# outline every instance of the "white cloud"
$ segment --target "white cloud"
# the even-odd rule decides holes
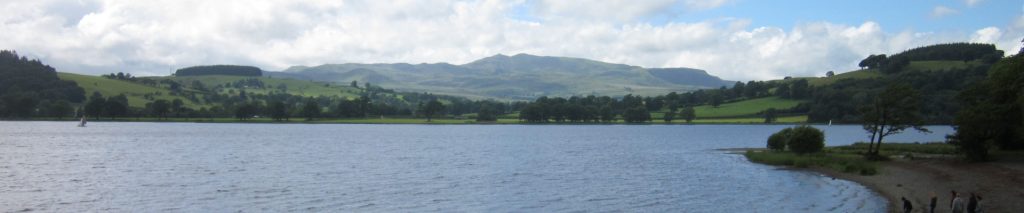
[[[984,0],[964,0],[965,4],[970,7],[976,6],[978,4],[982,2]]]
[[[951,15],[957,14],[960,12],[959,11],[943,6],[940,5],[933,8],[931,15],[932,18],[939,18]]]
[[[1013,27],[1018,28],[1024,29],[1024,15],[1020,16],[1018,16],[1013,22]]]
[[[596,20],[608,20],[622,22],[626,22],[633,21],[639,18],[651,16],[666,13],[676,13],[678,8],[686,11],[697,11],[714,9],[726,5],[734,0],[647,0],[643,1],[627,0],[608,0],[597,2],[585,0],[540,0],[534,5],[539,15],[548,19]]]
[[[1002,32],[999,28],[993,27],[988,27],[976,31],[971,37],[971,42],[978,43],[995,43],[999,42],[1002,36]]]
[[[688,9],[693,10],[704,10],[717,8],[733,1],[731,0],[684,0],[684,4]]]
[[[649,67],[690,67],[704,69],[715,75],[734,80],[770,79],[786,76],[819,76],[828,70],[841,71],[854,69],[859,60],[870,54],[899,52],[908,48],[942,42],[996,39],[1000,47],[1016,47],[1020,38],[1008,39],[1018,31],[1003,31],[979,30],[976,35],[938,34],[923,32],[884,32],[878,23],[870,22],[852,26],[823,22],[806,23],[788,28],[768,26],[750,27],[751,20],[727,18],[687,23],[678,22],[656,25],[632,21],[666,5],[681,5],[667,1],[645,1],[641,4],[631,4],[627,1],[615,1],[602,5],[585,5],[574,8],[554,3],[541,13],[548,14],[535,22],[511,18],[527,1],[480,0],[386,1],[361,0],[351,1],[313,0],[300,1],[198,0],[169,0],[135,1],[108,0],[80,1],[77,5],[57,0],[22,0],[0,3],[0,41],[0,48],[18,50],[21,54],[39,58],[63,71],[97,74],[123,71],[138,74],[164,75],[172,69],[203,64],[248,64],[271,70],[281,70],[293,65],[317,65],[327,63],[386,63],[395,62],[424,63],[447,62],[459,64],[500,53],[579,57]],[[610,11],[619,11],[626,15],[609,18],[589,18]],[[720,1],[691,7],[705,9],[724,5],[729,1]]]

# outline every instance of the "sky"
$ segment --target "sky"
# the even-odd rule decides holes
[[[610,0],[598,1],[564,0],[490,0],[468,1],[444,0],[217,0],[5,0],[0,3],[0,49],[14,50],[23,56],[39,59],[61,71],[96,75],[115,72],[126,72],[138,75],[166,75],[177,69],[195,65],[228,64],[253,65],[272,72],[294,66],[312,66],[331,63],[441,63],[463,64],[497,54],[525,54],[574,57],[653,68],[684,67],[701,69],[727,80],[767,80],[790,76],[823,76],[826,71],[843,72],[856,69],[856,63],[870,54],[892,54],[916,47],[939,43],[960,42],[992,43],[1009,54],[1019,51],[1024,34],[1024,2],[1004,0],[868,0],[846,1],[794,0]]]

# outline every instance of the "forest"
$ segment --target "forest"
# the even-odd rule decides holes
[[[19,56],[15,51],[1,50],[0,55],[0,117],[26,118],[35,115],[62,117],[71,113],[73,103],[82,103],[85,99],[84,90],[72,81],[65,81],[58,78],[55,69],[37,60]]]
[[[262,76],[262,70],[256,67],[250,66],[226,65],[212,65],[210,66],[196,66],[180,69],[175,72],[175,76],[187,76],[210,75],[224,75],[247,76]]]

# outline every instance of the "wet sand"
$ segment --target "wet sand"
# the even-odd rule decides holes
[[[899,197],[905,197],[912,202],[914,208],[913,212],[927,212],[932,192],[937,196],[936,212],[950,212],[951,190],[959,191],[966,204],[970,192],[979,194],[985,199],[982,201],[985,212],[1019,212],[1024,210],[1024,162],[1018,161],[1004,161],[972,164],[949,158],[936,158],[932,159],[894,159],[888,162],[881,162],[879,174],[872,176],[864,176],[839,172],[825,168],[810,169],[837,178],[853,181],[864,185],[878,192],[889,200],[889,212],[902,212],[902,202]]]

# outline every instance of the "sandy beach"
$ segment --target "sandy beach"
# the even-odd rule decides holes
[[[913,212],[927,212],[932,192],[937,196],[937,203],[935,212],[950,212],[951,190],[961,191],[965,204],[971,192],[981,195],[984,199],[982,203],[985,212],[1019,212],[1024,211],[1024,162],[1007,160],[995,162],[981,163],[965,163],[955,159],[943,158],[933,159],[893,159],[892,161],[880,163],[880,174],[872,176],[866,176],[844,173],[824,168],[811,169],[833,177],[850,180],[864,185],[880,193],[888,199],[890,212],[902,212],[902,204],[901,197],[905,197],[912,202],[914,208]]]

